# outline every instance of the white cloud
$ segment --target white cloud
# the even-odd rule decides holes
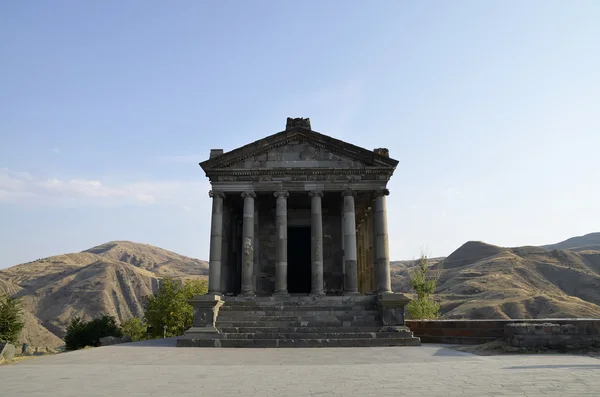
[[[61,152],[62,151],[58,148],[52,148],[51,151],[57,154],[60,154]]]
[[[62,202],[105,205],[141,205],[156,204],[177,205],[192,208],[186,204],[202,196],[204,192],[209,190],[208,182],[172,180],[164,181],[132,181],[124,183],[109,183],[96,179],[62,179],[56,178],[44,179],[33,177],[28,173],[16,172],[3,168],[0,172],[0,202],[10,202],[44,204],[54,204]]]

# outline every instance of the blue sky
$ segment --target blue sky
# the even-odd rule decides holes
[[[400,164],[390,183],[388,201],[391,259],[417,258],[422,248],[432,256],[447,255],[469,239],[507,246],[545,244],[600,230],[600,184],[598,180],[600,135],[600,2],[594,1],[276,1],[129,1],[66,1],[38,2],[7,1],[0,3],[0,267],[57,254],[82,250],[107,241],[121,239],[147,243],[207,260],[210,213],[209,184],[197,163],[207,158],[210,148],[232,149],[284,129],[286,117],[310,117],[315,130],[368,148],[387,147]]]

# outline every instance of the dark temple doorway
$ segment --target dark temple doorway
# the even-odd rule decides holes
[[[288,227],[288,275],[287,280],[289,293],[297,293],[308,294],[311,290],[311,227]]]

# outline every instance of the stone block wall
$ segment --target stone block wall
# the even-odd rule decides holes
[[[479,344],[506,338],[513,330],[508,331],[506,326],[517,324],[532,324],[537,325],[547,323],[559,325],[572,325],[577,327],[577,332],[569,336],[577,335],[583,340],[596,340],[600,335],[600,319],[505,319],[501,320],[406,320],[406,324],[416,336],[421,338],[422,343]],[[520,330],[526,333],[530,331]]]
[[[507,324],[504,329],[504,337],[508,344],[514,347],[525,348],[575,349],[594,347],[600,347],[600,321],[592,321],[588,322],[579,322],[579,325],[571,324],[558,324],[550,322],[544,323],[517,323]],[[595,329],[595,332],[588,332]]]
[[[341,294],[343,290],[342,250],[341,221],[341,215],[339,211],[328,207],[323,213],[323,269],[324,289],[327,294]],[[261,209],[258,230],[258,273],[256,289],[258,295],[271,295],[275,289],[276,245],[277,230],[276,226],[275,211],[274,207],[270,210]],[[288,225],[301,225],[310,226],[310,210],[300,210],[288,209]],[[288,240],[288,244],[295,243]],[[309,251],[311,247],[306,247]],[[307,262],[307,266],[312,265]]]
[[[276,245],[277,231],[275,215],[275,209],[260,211],[260,221],[258,229],[258,266],[257,295],[269,295],[273,293],[275,289],[276,250]]]
[[[331,211],[323,214],[323,271],[324,289],[327,294],[341,295],[343,291],[343,279],[344,277],[343,270],[342,235],[341,226],[341,215],[339,211]]]

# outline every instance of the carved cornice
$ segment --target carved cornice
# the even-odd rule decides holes
[[[263,146],[258,147],[254,150],[250,150],[241,155],[234,155],[228,156],[224,153],[225,158],[213,165],[214,168],[226,168],[236,163],[241,162],[249,158],[265,153],[269,151],[286,145],[292,142],[297,141],[310,144],[316,147],[324,149],[332,153],[369,165],[374,165],[374,155],[366,156],[344,150],[343,148],[339,148],[333,147],[318,140],[307,136],[305,132],[300,132],[291,135],[285,138],[276,140]]]
[[[324,168],[300,168],[296,169],[284,168],[264,168],[262,169],[226,169],[212,170],[207,172],[206,175],[210,177],[215,176],[252,176],[269,175],[273,176],[304,175],[369,175],[373,174],[386,175],[391,175],[393,170],[386,168],[366,168],[346,169]]]

